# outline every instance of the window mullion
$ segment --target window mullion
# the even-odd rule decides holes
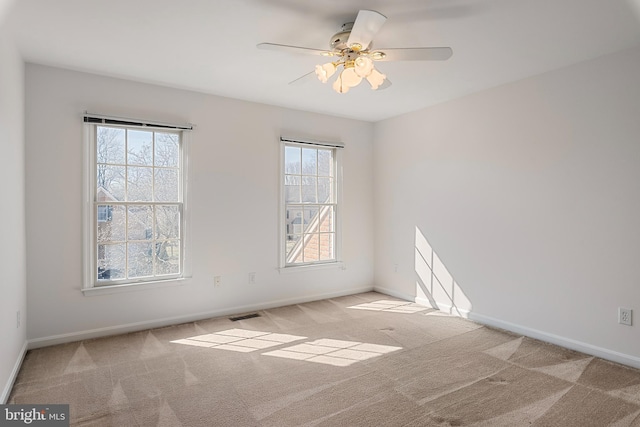
[[[158,242],[156,239],[157,235],[156,234],[156,211],[157,205],[151,205],[151,270],[154,276],[158,275],[158,267],[157,262],[158,252],[157,254],[158,248]]]

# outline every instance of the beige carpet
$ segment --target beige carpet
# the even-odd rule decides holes
[[[37,349],[28,352],[8,403],[70,403],[72,425],[91,426],[506,426],[612,426],[617,427],[640,426],[640,371],[562,348],[490,328],[374,292],[262,311],[259,317],[233,322],[224,317],[164,328]]]

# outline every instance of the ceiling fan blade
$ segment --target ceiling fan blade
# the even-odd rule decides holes
[[[347,46],[350,47],[355,44],[359,44],[362,50],[366,49],[369,45],[374,37],[388,18],[378,12],[370,10],[360,10],[353,25],[349,38],[347,42]]]
[[[257,45],[257,48],[267,50],[278,51],[290,53],[295,53],[316,55],[327,56],[327,57],[334,56],[334,52],[318,49],[286,45],[281,44],[267,43],[261,43]]]
[[[422,48],[400,48],[378,49],[370,54],[376,61],[402,61],[425,60],[448,60],[453,54],[451,47],[424,47]],[[385,55],[381,58],[377,58],[376,52],[383,52]]]
[[[311,71],[299,77],[288,83],[290,85],[298,85],[306,83],[312,80],[311,77],[315,77],[315,71]]]

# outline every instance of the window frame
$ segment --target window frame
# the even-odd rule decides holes
[[[344,269],[342,254],[342,174],[342,152],[344,147],[343,143],[326,142],[280,137],[280,144],[279,187],[280,191],[279,216],[279,269],[281,273],[301,270],[337,267]],[[297,205],[304,205],[304,202],[296,203],[286,203],[285,179],[286,173],[285,153],[287,147],[326,149],[333,152],[333,190],[334,197],[332,203],[307,203],[312,206],[332,205],[334,210],[333,222],[334,244],[334,259],[297,263],[288,263],[286,243],[288,234],[287,225],[287,208],[290,204]]]
[[[94,295],[178,285],[186,279],[191,277],[190,252],[189,247],[190,225],[188,203],[188,186],[189,178],[188,157],[192,125],[174,125],[155,123],[147,123],[139,121],[85,113],[83,128],[83,191],[84,195],[83,212],[83,278],[82,291],[84,295]],[[176,205],[181,213],[180,224],[180,273],[168,275],[157,275],[127,279],[116,279],[107,281],[98,279],[98,207],[109,203],[98,201],[97,178],[97,135],[98,127],[111,127],[120,129],[141,130],[163,133],[167,132],[179,134],[180,141],[179,179],[178,202],[144,201],[134,201],[114,202],[113,205],[128,207],[138,205]],[[155,244],[155,239],[151,239],[151,244]]]

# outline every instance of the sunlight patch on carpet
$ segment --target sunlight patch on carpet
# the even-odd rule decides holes
[[[258,350],[269,348],[308,338],[303,336],[298,336],[286,334],[265,332],[242,329],[235,328],[223,331],[195,336],[187,338],[170,341],[173,343],[201,347],[240,352],[252,352]]]
[[[302,360],[317,363],[327,364],[335,366],[348,366],[355,363],[376,357],[402,349],[402,347],[389,346],[376,344],[330,339],[320,339],[315,341],[299,344],[289,347],[264,353],[264,355],[297,360]]]

